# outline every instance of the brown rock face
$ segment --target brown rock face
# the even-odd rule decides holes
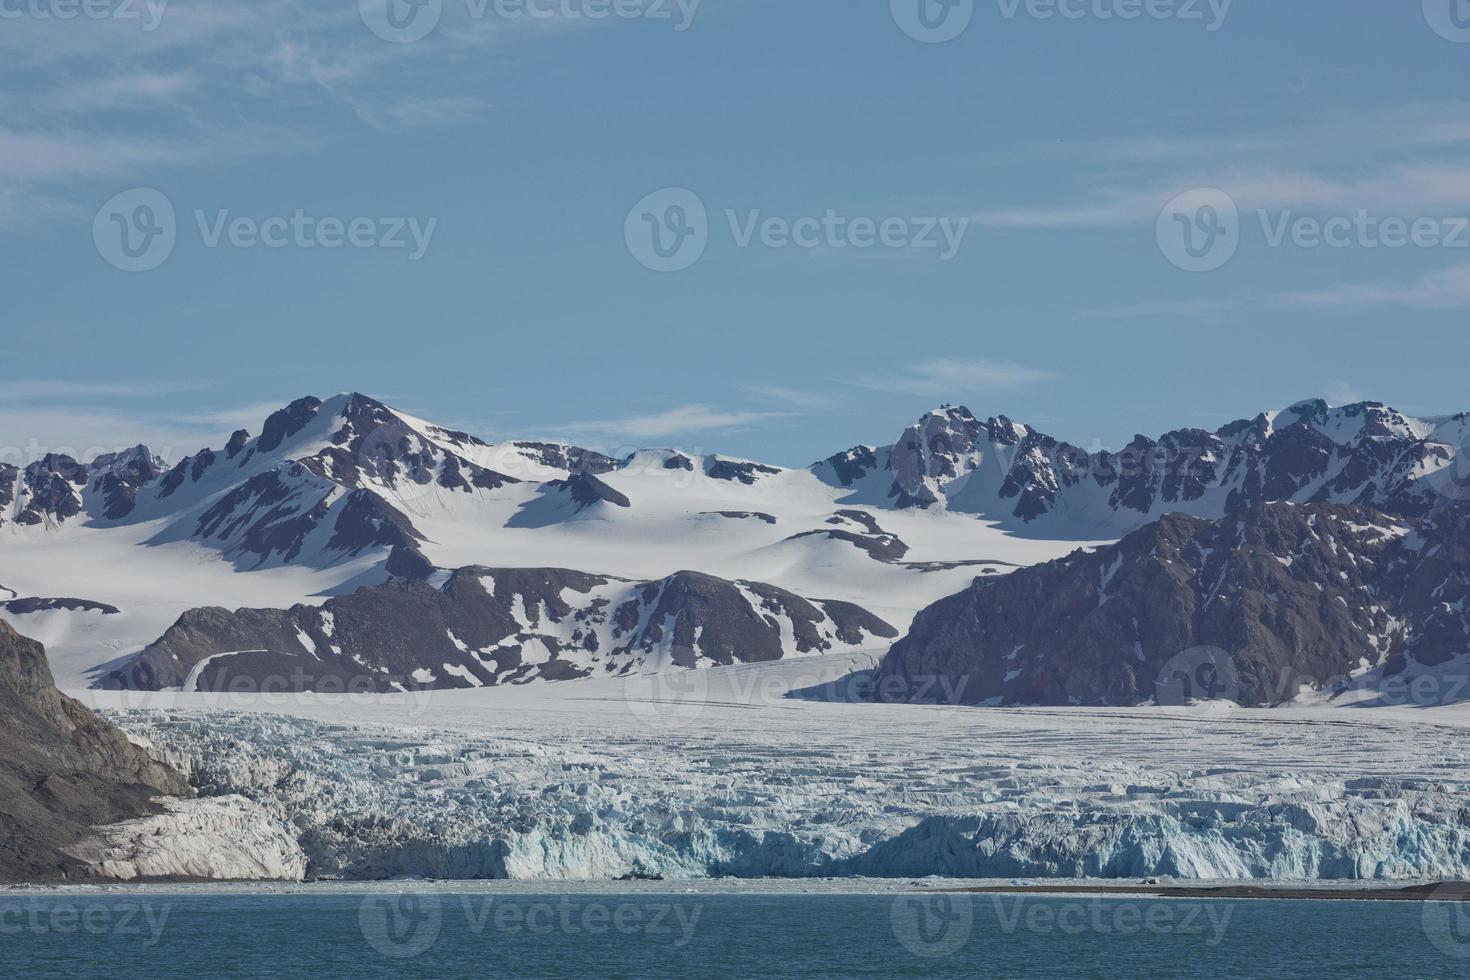
[[[44,882],[84,876],[85,862],[76,856],[93,827],[157,813],[153,797],[192,795],[185,778],[157,762],[81,704],[58,693],[41,645],[16,633],[10,626],[0,621],[0,882]]]
[[[187,611],[162,637],[103,680],[104,687],[156,691],[192,683],[194,690],[355,692],[455,688],[626,673],[672,643],[675,664],[684,667],[763,662],[897,636],[895,628],[862,608],[846,602],[805,598],[760,582],[733,582],[694,572],[680,572],[658,581],[634,582],[562,569],[491,569],[472,566],[456,570],[440,588],[421,582],[393,582],[331,599],[319,607],[300,605],[287,610],[203,608]],[[613,598],[595,591],[613,586]],[[434,679],[419,681],[426,669]]]
[[[1440,666],[1470,648],[1470,505],[1456,504],[1425,518],[1393,517],[1360,507],[1272,503],[1213,521],[1175,515],[1144,527],[1116,544],[975,584],[919,613],[909,635],[893,647],[875,677],[876,695],[891,700],[931,700],[941,691],[962,703],[1132,706],[1158,700],[1220,697],[1250,706],[1290,702],[1304,685],[1321,688],[1343,681],[1366,663],[1398,675],[1409,664]]]

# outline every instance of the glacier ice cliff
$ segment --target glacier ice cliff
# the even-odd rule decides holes
[[[236,795],[210,798],[166,801],[163,813],[99,828],[89,845],[91,865],[100,877],[129,881],[152,879],[189,879],[239,881],[272,880],[299,880],[306,875],[307,860],[294,832],[270,808]]]
[[[977,712],[865,733],[806,722],[801,739],[774,722],[679,733],[628,731],[594,718],[583,728],[552,732],[507,725],[468,731],[315,721],[274,715],[153,709],[110,714],[114,723],[152,743],[217,805],[216,826],[228,835],[227,796],[269,816],[294,839],[294,851],[249,819],[267,852],[259,859],[287,879],[613,879],[630,873],[685,878],[731,876],[1174,877],[1186,879],[1413,879],[1470,876],[1470,813],[1462,775],[1470,734],[1425,726],[1441,744],[1432,752],[1414,744],[1414,729],[1361,724],[1063,717]],[[1377,761],[1353,771],[1333,765],[1332,752]],[[164,866],[146,853],[128,858],[145,874]]]

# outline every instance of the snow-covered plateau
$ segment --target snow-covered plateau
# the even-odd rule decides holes
[[[847,673],[873,663],[862,654],[710,670],[496,690],[419,692],[397,696],[246,696],[90,692],[107,717],[190,773],[199,788],[249,811],[248,840],[292,840],[249,869],[226,845],[217,878],[610,880],[629,875],[675,878],[804,876],[1098,878],[1168,876],[1184,879],[1396,880],[1470,877],[1470,813],[1464,797],[1470,765],[1470,713],[1461,707],[1422,709],[1327,707],[1251,710],[1209,705],[1191,709],[996,709],[845,703]],[[184,809],[150,824],[148,854],[128,856],[127,833],[113,854],[146,875],[198,876],[200,846],[190,820],[217,841],[226,822]]]

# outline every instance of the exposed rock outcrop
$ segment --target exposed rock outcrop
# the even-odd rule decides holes
[[[395,582],[329,600],[321,607],[303,605],[288,609],[192,609],[132,662],[106,677],[103,686],[153,690],[181,687],[191,690],[387,691],[471,687],[627,673],[638,669],[693,668],[768,661],[865,647],[898,635],[889,624],[850,603],[806,599],[763,583],[731,581],[683,571],[660,581],[637,582],[561,569],[493,569],[470,567],[454,571],[439,587],[423,582]]]
[[[0,770],[0,881],[48,881],[85,877],[97,873],[86,854],[94,827],[151,816],[161,811],[154,798],[192,794],[183,776],[159,762],[81,704],[57,692],[42,647],[0,621]]]
[[[964,703],[1120,705],[1223,698],[1252,706],[1292,701],[1303,688],[1330,688],[1371,667],[1396,675],[1409,667],[1437,667],[1470,650],[1470,505],[1456,505],[1427,518],[1393,518],[1361,507],[1265,504],[1214,522],[1175,514],[1129,535],[1118,544],[976,583],[919,613],[908,636],[894,646],[876,674],[875,689],[904,699],[926,679],[943,679]]]

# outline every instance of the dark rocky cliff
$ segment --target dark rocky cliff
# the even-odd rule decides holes
[[[1215,522],[1174,514],[1109,546],[983,581],[920,612],[908,636],[894,646],[875,677],[880,695],[904,701],[913,690],[952,690],[963,703],[1132,706],[1153,701],[1223,698],[1252,706],[1292,701],[1302,686],[1329,687],[1370,666],[1396,675],[1410,665],[1436,668],[1470,651],[1466,601],[1470,593],[1470,506],[1456,505],[1427,518],[1393,517],[1359,507],[1274,503],[1251,508]]]
[[[83,705],[58,693],[41,645],[16,633],[9,625],[0,620],[0,882],[41,882],[86,877],[86,862],[79,857],[91,828],[160,812],[152,801],[155,797],[192,795],[185,778],[153,759]]]

